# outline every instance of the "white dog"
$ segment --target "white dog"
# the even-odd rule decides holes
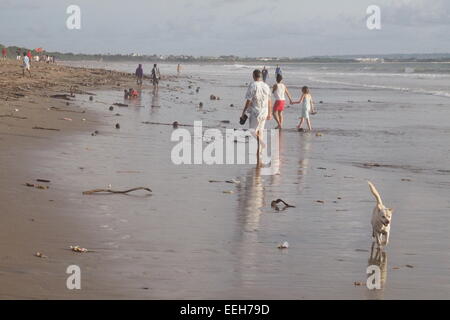
[[[373,184],[368,180],[369,187],[372,193],[375,197],[377,201],[377,205],[375,207],[373,211],[372,218],[371,222],[373,230],[373,236],[377,243],[378,247],[384,247],[388,244],[390,231],[390,225],[392,217],[393,209],[385,207],[382,202],[381,198],[377,190]]]

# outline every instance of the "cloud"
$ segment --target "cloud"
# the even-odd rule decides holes
[[[381,8],[382,31],[371,31],[366,28],[366,9],[374,0],[317,0],[308,2],[295,0],[182,0],[160,1],[136,0],[121,1],[117,0],[76,0],[82,11],[82,30],[70,31],[65,28],[66,8],[73,0],[42,0],[37,2],[29,0],[2,0],[2,9],[0,13],[0,28],[2,32],[2,40],[12,44],[43,46],[50,49],[75,52],[162,53],[205,55],[233,54],[255,56],[264,55],[273,56],[326,55],[349,53],[392,52],[408,50],[414,52],[433,50],[450,52],[450,44],[445,35],[450,32],[450,0],[376,0]]]

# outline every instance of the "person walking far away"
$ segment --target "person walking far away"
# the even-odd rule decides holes
[[[30,59],[24,51],[23,56],[23,62],[22,66],[23,70],[23,77],[25,77],[25,70],[27,70],[29,74],[30,78],[31,77],[30,64]]]
[[[280,67],[279,66],[278,64],[275,71],[275,77],[280,74],[281,75],[282,75],[282,71]]]
[[[265,83],[268,77],[268,71],[265,66],[264,66],[262,70],[262,74],[263,80]]]
[[[138,85],[142,85],[143,81],[143,77],[144,73],[143,71],[142,64],[139,64],[135,72],[136,77],[137,81],[136,79]]]
[[[154,90],[158,90],[159,88],[159,81],[161,77],[159,69],[157,66],[157,64],[154,64],[151,75],[152,75],[152,79]]]

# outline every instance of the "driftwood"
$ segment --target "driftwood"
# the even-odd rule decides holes
[[[128,104],[118,103],[113,103],[113,105],[120,107],[128,107]]]
[[[37,126],[35,126],[31,129],[45,130],[56,131],[60,131],[60,129],[50,128],[41,127]]]
[[[53,98],[62,99],[70,101],[71,101],[73,100],[69,98],[74,96],[72,96],[67,94],[55,94],[57,95],[52,95],[49,97]]]
[[[4,115],[0,115],[0,117],[8,117],[16,119],[27,119],[27,117],[23,117],[12,115],[6,114]]]
[[[56,107],[50,107],[51,110],[65,112],[80,113],[84,113],[87,111],[83,110],[81,111],[73,110],[63,109]]]
[[[165,123],[157,122],[145,121],[141,123],[143,124],[160,125],[171,126],[175,128],[180,126],[187,127],[194,127],[194,125],[188,124],[181,124],[176,121],[172,123]],[[202,128],[220,128],[218,127],[208,126],[202,125]]]
[[[96,189],[85,191],[81,194],[86,195],[90,195],[96,193],[104,193],[123,194],[127,194],[127,193],[139,190],[145,190],[149,192],[151,192],[153,191],[149,188],[141,187],[138,187],[127,190],[121,191],[120,191],[109,189]]]

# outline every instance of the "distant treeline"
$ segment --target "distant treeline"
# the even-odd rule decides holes
[[[204,56],[197,57],[188,55],[155,55],[117,54],[81,54],[54,52],[45,51],[41,53],[37,53],[34,49],[30,49],[22,47],[10,46],[7,51],[9,57],[15,57],[17,54],[17,49],[21,49],[21,53],[31,51],[32,55],[36,55],[43,54],[56,57],[57,60],[80,61],[80,60],[107,61],[111,62],[118,61],[153,62],[182,62],[186,63],[205,62],[222,62],[235,63],[237,62],[266,64],[289,63],[342,63],[363,62],[357,59],[381,59],[385,62],[450,62],[450,54],[402,54],[380,55],[357,55],[335,56],[318,56],[302,58],[290,58],[286,57],[280,58],[275,57],[270,58],[241,57],[232,55],[220,56],[216,57]],[[4,47],[0,43],[0,49]]]

